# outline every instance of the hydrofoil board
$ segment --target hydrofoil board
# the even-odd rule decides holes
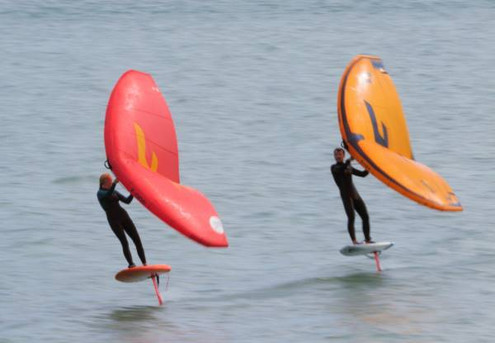
[[[382,251],[387,250],[395,244],[392,242],[375,242],[377,243],[363,244],[352,245],[344,246],[341,250],[340,248],[340,253],[346,256],[351,256],[364,255],[371,254],[376,252],[378,253]]]
[[[171,267],[167,265],[148,265],[146,266],[138,266],[131,268],[127,268],[120,271],[115,275],[115,279],[122,282],[136,282],[143,281],[152,277],[170,272],[171,271]]]
[[[153,284],[156,295],[158,299],[159,305],[163,305],[163,298],[160,293],[158,288],[159,286],[158,276],[162,274],[168,273],[171,271],[171,267],[167,265],[148,265],[146,266],[138,266],[131,268],[127,268],[120,271],[115,275],[115,279],[122,282],[136,282],[143,281],[147,279],[151,279]]]

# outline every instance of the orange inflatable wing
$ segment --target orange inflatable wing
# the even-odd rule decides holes
[[[105,123],[105,145],[107,157],[112,170],[125,187],[149,210],[162,220],[178,231],[201,244],[211,247],[227,247],[228,243],[221,221],[213,206],[207,198],[195,189],[179,184],[178,148],[174,124],[166,102],[151,75],[132,70],[123,74],[115,86],[108,104]]]
[[[341,79],[338,98],[338,111],[340,131],[351,155],[370,172],[376,177],[390,187],[405,196],[421,204],[438,210],[449,211],[461,211],[462,207],[454,192],[443,178],[425,165],[415,161],[410,143],[407,125],[398,94],[392,80],[386,71],[380,58],[375,56],[358,55],[348,65]]]

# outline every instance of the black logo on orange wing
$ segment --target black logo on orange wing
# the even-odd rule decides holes
[[[377,121],[376,116],[372,107],[369,103],[365,101],[366,106],[372,123],[374,133],[375,141],[375,142],[383,146],[388,148],[388,131],[386,126],[381,122],[382,129],[383,133],[383,136],[380,134]]]

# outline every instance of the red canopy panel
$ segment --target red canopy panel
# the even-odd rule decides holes
[[[207,198],[197,190],[180,184],[177,140],[173,121],[165,100],[150,74],[130,70],[123,74],[113,89],[107,108],[104,133],[107,158],[112,170],[124,186],[149,210],[166,223],[184,235],[206,246],[213,247],[227,247],[228,243],[221,221],[213,206]]]

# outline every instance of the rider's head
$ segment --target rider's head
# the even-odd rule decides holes
[[[337,147],[339,148],[334,149],[334,157],[336,161],[340,163],[344,161],[345,155],[345,150],[343,148]]]
[[[111,187],[112,181],[112,177],[107,173],[103,173],[105,174],[101,174],[100,179],[99,177],[100,188],[102,188],[107,189]]]

